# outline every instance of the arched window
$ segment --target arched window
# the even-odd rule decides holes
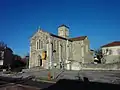
[[[41,41],[41,50],[43,47],[43,41]]]
[[[57,52],[59,52],[59,41],[57,41]]]
[[[47,45],[45,41],[44,40],[43,45],[44,49],[47,50]]]
[[[53,50],[55,50],[56,49],[55,40],[53,40]]]
[[[39,42],[37,40],[36,44],[36,48],[38,51],[39,47]]]
[[[39,38],[39,40],[39,50],[40,48],[40,44],[41,42]]]
[[[57,40],[54,40],[54,50],[57,51]]]

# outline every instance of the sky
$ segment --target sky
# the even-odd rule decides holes
[[[36,32],[38,27],[40,27],[45,30],[54,34],[57,34],[57,29],[59,25],[63,24],[67,25],[70,29],[70,37],[85,36],[83,35],[87,36],[90,41],[90,45],[91,49],[96,49],[103,45],[113,41],[120,41],[120,1],[118,0],[0,0],[0,40],[5,42],[14,52],[14,53],[22,56],[26,55],[29,51],[29,47],[30,37]]]

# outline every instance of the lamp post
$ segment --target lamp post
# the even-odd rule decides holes
[[[54,63],[54,65],[53,63],[54,68],[53,72],[54,70],[53,75],[53,80],[55,77],[55,71],[57,64],[58,63]]]
[[[56,69],[57,64],[58,63],[55,63],[53,64]]]
[[[54,56],[56,55],[54,55],[56,51],[57,50],[53,50],[53,51],[52,59],[53,57],[52,66],[53,67],[52,70],[53,80],[55,76],[55,69],[57,65],[58,64],[54,63]]]

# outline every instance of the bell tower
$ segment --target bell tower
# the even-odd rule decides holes
[[[63,24],[59,26],[58,29],[58,36],[65,37],[63,38],[68,38],[69,36],[69,27],[67,27],[67,26]]]

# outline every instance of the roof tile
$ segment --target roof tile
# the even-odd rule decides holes
[[[75,41],[84,40],[87,36],[81,36],[79,37],[71,38],[68,40]]]
[[[103,47],[109,47],[116,46],[120,46],[120,41],[116,41],[112,42],[102,46]]]

